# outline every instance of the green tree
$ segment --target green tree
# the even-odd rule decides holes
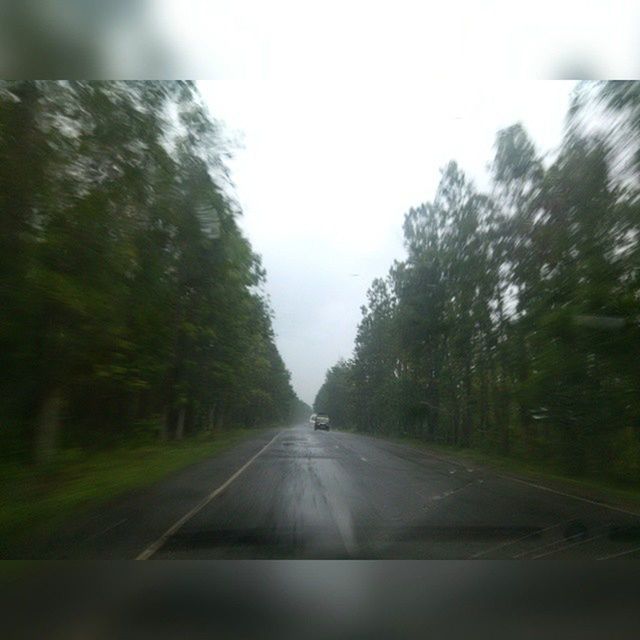
[[[520,123],[498,132],[490,171],[491,184],[487,194],[479,193],[453,161],[445,167],[433,200],[410,209],[403,222],[407,259],[393,265],[386,279],[373,281],[359,326],[352,360],[331,369],[315,403],[339,415],[352,415],[351,423],[360,430],[387,433],[408,433],[432,441],[497,450],[507,455],[535,458],[573,473],[637,480],[640,415],[640,370],[636,364],[640,334],[639,229],[640,90],[635,82],[580,84],[572,100],[563,141],[552,157],[542,159]]]
[[[230,196],[225,159],[229,156],[218,126],[205,109],[192,82],[5,82],[0,85],[0,321],[0,422],[6,455],[49,461],[60,445],[95,446],[129,438],[140,425],[157,424],[160,437],[177,439],[196,431],[224,426],[269,424],[288,419],[295,398],[286,368],[276,348],[269,309],[261,290],[265,277],[260,261],[236,223],[240,209]]]

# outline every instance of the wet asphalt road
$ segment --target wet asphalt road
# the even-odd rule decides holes
[[[536,486],[405,446],[352,433],[314,431],[308,424],[265,432],[217,456],[173,475],[151,488],[135,492],[76,520],[49,540],[35,542],[12,556],[38,558],[133,559],[145,551],[151,559],[288,558],[398,558],[412,559],[515,558],[523,559],[606,558],[640,558],[640,517]],[[224,484],[251,459],[255,459],[230,483]]]

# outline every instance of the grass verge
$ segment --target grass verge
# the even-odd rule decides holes
[[[62,452],[54,464],[45,469],[30,469],[22,466],[6,464],[0,467],[0,540],[7,549],[18,542],[53,531],[68,518],[90,507],[95,507],[128,491],[151,485],[172,472],[214,455],[255,434],[256,430],[239,429],[215,434],[190,438],[179,442],[140,444],[89,454],[74,450]]]
[[[566,475],[553,469],[519,459],[467,448],[458,448],[451,446],[425,442],[416,438],[401,436],[382,436],[375,434],[366,434],[373,437],[413,447],[455,462],[473,463],[502,474],[537,484],[547,488],[603,503],[615,507],[640,513],[640,487],[598,478],[577,478]]]

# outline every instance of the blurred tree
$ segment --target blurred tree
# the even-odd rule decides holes
[[[453,161],[445,167],[433,201],[408,210],[403,227],[408,259],[393,265],[387,279],[373,281],[358,329],[353,360],[331,368],[315,402],[362,431],[411,434],[432,441],[497,450],[505,454],[543,460],[570,472],[639,481],[640,403],[640,369],[637,365],[640,333],[640,197],[637,162],[640,157],[640,92],[636,82],[580,84],[571,103],[564,139],[552,162],[541,160],[521,123],[498,132],[490,172],[492,183],[488,194],[478,193]]]
[[[285,367],[277,351],[268,306],[260,288],[265,276],[259,261],[235,222],[239,209],[227,194],[226,151],[217,127],[204,108],[192,82],[4,82],[0,87],[0,301],[4,313],[0,325],[0,414],[7,453],[47,461],[64,442],[84,446],[128,438],[136,424],[158,421],[162,438],[178,437],[215,426],[260,425],[287,420],[295,397]]]

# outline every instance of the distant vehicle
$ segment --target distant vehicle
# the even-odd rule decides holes
[[[315,422],[317,414],[313,413],[315,414],[312,414],[309,421],[310,423],[315,425]]]
[[[314,426],[314,430],[322,429],[328,431],[330,430],[330,422],[328,414],[317,414],[315,419]]]

